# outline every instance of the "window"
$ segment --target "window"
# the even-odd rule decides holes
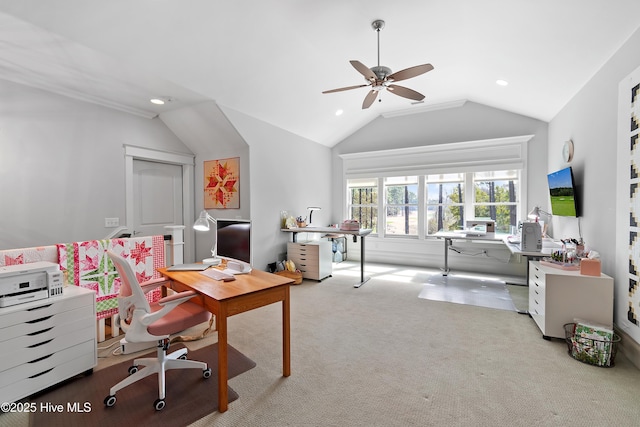
[[[496,221],[496,232],[509,233],[512,226],[516,226],[517,216],[519,185],[518,177],[520,173],[516,170],[508,170],[506,171],[478,172],[473,174],[475,200],[474,201],[474,218],[490,218]]]
[[[451,174],[427,175],[426,180],[426,214],[427,230],[426,234],[433,234],[439,231],[450,231],[463,228],[464,224],[465,184],[465,173]]]
[[[389,177],[384,179],[385,195],[385,235],[417,236],[418,232],[418,179],[415,175],[405,177]]]
[[[378,215],[378,178],[370,179],[350,179],[347,183],[349,197],[347,206],[350,218],[359,221],[361,228],[369,228],[373,230],[372,233],[377,233]]]
[[[395,238],[406,237],[422,239],[441,230],[450,231],[463,228],[469,220],[492,218],[496,223],[496,232],[509,233],[523,215],[522,201],[527,199],[527,160],[528,144],[534,135],[523,135],[511,137],[448,143],[365,152],[340,154],[348,190],[344,212],[377,232],[379,238]]]

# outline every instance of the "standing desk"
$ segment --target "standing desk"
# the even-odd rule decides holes
[[[290,285],[294,280],[285,277],[253,269],[250,273],[236,275],[236,280],[228,282],[219,281],[208,277],[197,271],[169,271],[164,267],[157,271],[171,281],[170,288],[176,291],[194,290],[198,295],[201,304],[216,317],[216,326],[218,333],[218,374],[219,412],[225,412],[228,408],[228,393],[227,384],[228,369],[227,318],[234,315],[281,301],[282,305],[283,351],[283,377],[290,377]]]
[[[448,264],[448,252],[453,240],[478,241],[505,242],[505,244],[507,235],[493,232],[488,232],[484,235],[480,235],[461,232],[446,232],[442,231],[434,234],[435,238],[444,239],[444,260],[443,275],[447,276],[450,270]]]
[[[339,234],[352,235],[355,240],[359,235],[361,242],[361,248],[360,263],[361,275],[360,282],[355,284],[354,287],[358,288],[368,281],[370,279],[364,277],[365,249],[365,236],[369,235],[372,231],[371,229],[345,230],[333,227],[297,227],[293,228],[282,228],[281,231],[293,233],[292,238],[293,243],[297,241],[297,233],[303,232],[308,233]]]

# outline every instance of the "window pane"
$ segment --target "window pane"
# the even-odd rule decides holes
[[[437,204],[464,203],[464,186],[462,182],[454,183],[433,184],[431,183],[427,184],[427,204]]]
[[[427,207],[427,234],[433,234],[439,231],[451,231],[463,228],[464,208],[461,206],[432,205]]]
[[[348,206],[347,206],[350,217],[348,219],[357,220],[362,228],[368,228],[372,229],[372,233],[377,233],[378,213],[377,205],[378,203],[378,182],[377,178],[368,178],[364,179],[351,179],[347,181],[347,188],[349,192]]]
[[[387,207],[386,224],[386,234],[391,235],[417,235],[418,217],[418,211],[417,206],[405,206],[403,207]]]
[[[426,215],[426,234],[433,234],[439,231],[450,231],[463,228],[464,222],[464,199],[465,195],[464,186],[464,181],[465,175],[461,173],[449,174],[428,175],[426,186]]]
[[[474,173],[474,194],[475,198],[474,209],[475,218],[490,218],[496,221],[496,232],[510,233],[511,226],[515,226],[517,221],[517,210],[519,190],[518,170],[510,170],[508,171],[497,171]]]
[[[386,186],[386,202],[388,205],[395,204],[416,204],[418,200],[417,189],[417,183],[412,185],[392,186]]]
[[[351,218],[357,220],[360,224],[360,228],[367,228],[372,229],[372,233],[375,234],[377,233],[377,221],[378,211],[377,207],[352,207],[350,212]]]

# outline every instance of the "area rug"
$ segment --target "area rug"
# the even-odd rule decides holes
[[[158,397],[158,385],[157,376],[150,376],[116,393],[117,401],[114,407],[107,408],[103,402],[111,386],[127,376],[127,371],[133,360],[128,360],[104,369],[99,370],[88,376],[80,376],[32,397],[30,402],[35,403],[36,411],[30,414],[30,426],[118,426],[128,425],[137,427],[166,425],[186,426],[217,410],[218,406],[217,374],[218,348],[217,343],[199,350],[189,351],[188,359],[206,361],[213,372],[210,378],[204,380],[201,370],[193,369],[168,371],[166,377],[166,406],[162,411],[156,411],[153,406],[154,402]],[[230,345],[228,345],[228,379],[254,368],[256,364]],[[236,400],[239,395],[229,387],[228,392],[229,402]],[[171,350],[181,348],[175,345]]]
[[[514,304],[504,281],[479,277],[466,276],[460,275],[449,275],[445,276],[436,274],[429,277],[427,281],[419,295],[419,298],[462,304],[472,305],[504,310],[513,311],[517,310]]]

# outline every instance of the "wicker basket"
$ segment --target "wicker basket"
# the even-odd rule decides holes
[[[294,280],[293,285],[297,285],[301,284],[303,280],[302,275],[302,273],[297,271],[296,272],[292,272],[287,270],[281,270],[283,271],[278,271],[274,273]]]

